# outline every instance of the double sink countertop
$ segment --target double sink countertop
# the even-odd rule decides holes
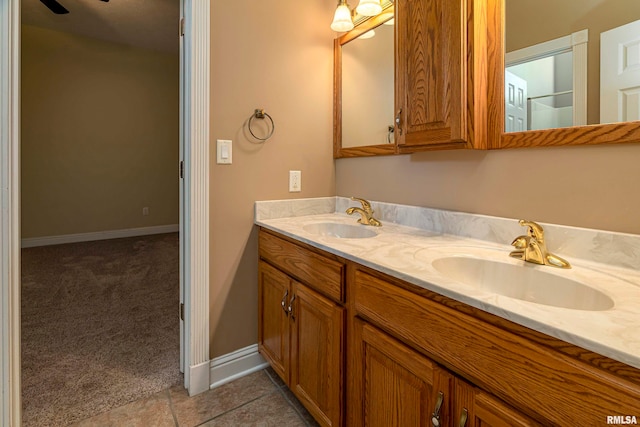
[[[336,255],[554,337],[640,369],[640,257],[640,236],[636,235],[563,226],[543,223],[548,250],[572,263],[572,270],[530,264],[508,256],[514,248],[508,244],[517,236],[526,234],[526,228],[518,226],[519,220],[384,203],[371,202],[377,219],[382,220],[382,227],[371,227],[357,224],[358,215],[349,216],[344,213],[347,207],[360,205],[342,197],[256,202],[255,224]],[[442,258],[459,256],[494,261],[528,269],[540,269],[544,277],[558,276],[584,284],[611,298],[614,306],[603,310],[580,310],[535,303],[501,295],[453,278],[435,268],[433,262]],[[324,223],[344,224],[372,229],[375,236],[364,238],[342,238],[319,234],[313,225]]]

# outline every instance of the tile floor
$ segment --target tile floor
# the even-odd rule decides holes
[[[72,425],[76,427],[136,427],[150,427],[241,426],[262,426],[305,427],[318,425],[270,367],[244,377],[210,391],[191,397],[187,393],[181,386],[174,387],[151,396],[131,403]]]

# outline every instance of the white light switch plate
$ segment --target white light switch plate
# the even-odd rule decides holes
[[[218,139],[217,142],[217,164],[232,164],[232,140],[222,140]]]

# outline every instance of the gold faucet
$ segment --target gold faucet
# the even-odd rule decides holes
[[[346,210],[347,214],[351,215],[357,212],[362,216],[358,221],[358,222],[364,225],[368,225],[378,227],[382,225],[380,221],[374,218],[373,217],[374,211],[368,201],[360,198],[352,197],[351,196],[351,200],[358,201],[362,204],[362,208],[356,207],[351,207]]]
[[[569,262],[555,255],[548,252],[546,247],[543,228],[538,224],[532,221],[520,220],[519,225],[528,227],[527,235],[519,236],[515,238],[511,244],[517,249],[508,254],[512,257],[524,260],[524,261],[543,265],[547,265],[562,268],[571,268]]]

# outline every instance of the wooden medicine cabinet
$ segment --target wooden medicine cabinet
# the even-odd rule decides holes
[[[396,154],[438,149],[469,148],[482,149],[486,148],[486,54],[486,2],[473,0],[395,0],[382,14],[369,19],[334,41],[334,158]],[[375,43],[382,43],[373,50],[384,58],[375,58],[369,53],[353,58],[354,52],[367,49]],[[373,31],[380,34],[379,40],[362,39]]]

